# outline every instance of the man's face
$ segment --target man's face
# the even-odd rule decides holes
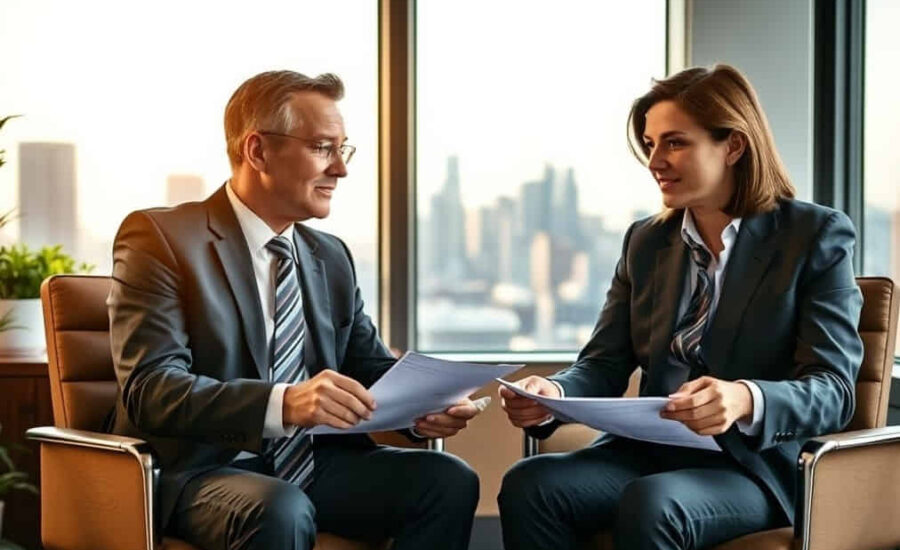
[[[336,188],[338,179],[347,176],[347,169],[337,150],[346,139],[342,117],[335,101],[317,92],[302,92],[295,95],[291,102],[294,112],[294,127],[285,133],[300,139],[275,135],[263,135],[261,139],[266,155],[265,168],[260,174],[263,189],[272,212],[279,218],[292,222],[315,218],[324,218],[329,215],[332,194]]]

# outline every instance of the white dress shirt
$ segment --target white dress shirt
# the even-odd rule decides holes
[[[681,232],[683,240],[687,243],[688,237],[708,251],[712,258],[707,271],[714,281],[714,295],[710,307],[706,329],[713,322],[723,287],[726,267],[741,225],[741,218],[735,218],[725,227],[721,234],[723,249],[720,253],[718,258],[709,250],[699,233],[690,210],[685,208]],[[756,435],[761,431],[764,408],[764,401],[762,393],[758,385],[750,381],[738,380],[749,388],[753,402],[753,414],[750,420],[738,420],[737,425],[739,430],[747,435]],[[685,283],[685,287],[680,300],[676,319],[680,319],[686,311],[697,282],[698,268],[695,262],[689,261],[689,271]]]
[[[725,269],[740,228],[741,218],[735,218],[725,227],[721,235],[724,248],[717,259],[705,244],[697,229],[691,211],[685,208],[681,233],[683,240],[688,244],[688,237],[708,251],[712,259],[707,271],[714,281],[714,294],[708,315],[707,328],[714,318],[724,282]],[[764,408],[764,400],[760,387],[751,381],[738,380],[749,388],[753,401],[753,414],[750,420],[738,420],[736,424],[741,432],[747,435],[756,435],[761,431]],[[689,271],[685,281],[685,286],[679,302],[676,319],[680,319],[685,313],[689,305],[691,297],[696,286],[699,267],[693,261],[689,261]],[[552,381],[560,391],[561,396],[564,396],[564,390],[560,383]],[[540,425],[552,422],[552,417]]]
[[[226,185],[226,193],[248,245],[257,289],[262,307],[267,346],[269,350],[274,335],[275,309],[274,301],[277,267],[277,256],[266,248],[267,243],[276,236],[285,237],[294,244],[294,226],[290,226],[278,235],[237,197],[229,181]],[[268,401],[264,422],[263,438],[278,438],[291,435],[297,430],[295,426],[285,427],[283,423],[283,397],[286,389],[291,384],[279,383],[274,385]],[[236,459],[244,458],[245,453],[241,453]]]

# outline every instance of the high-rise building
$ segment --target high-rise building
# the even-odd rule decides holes
[[[892,213],[878,205],[870,203],[866,205],[864,221],[864,232],[866,243],[863,258],[863,273],[874,275],[891,276],[893,257],[892,250],[896,250],[896,240],[892,223],[892,218],[896,218],[896,213]],[[861,248],[857,246],[856,254],[861,253]]]
[[[566,172],[565,178],[562,182],[554,181],[553,188],[552,234],[557,238],[569,241],[569,245],[575,247],[582,246],[581,232],[579,227],[578,196],[573,169],[569,168]]]
[[[62,245],[64,251],[78,255],[75,246],[78,241],[76,186],[75,145],[70,143],[29,142],[19,144],[19,202],[18,215],[20,222],[20,240],[33,248],[51,245]]]
[[[542,179],[535,181],[524,183],[521,188],[522,220],[523,237],[530,243],[533,237],[540,232],[549,232],[551,228],[553,189],[553,183],[555,176],[554,168],[547,164]]]
[[[166,188],[166,206],[174,206],[186,202],[197,201],[204,200],[206,193],[205,182],[201,176],[190,174],[172,174],[167,177]]]
[[[459,178],[458,159],[455,155],[448,158],[447,178],[441,190],[431,198],[431,218],[429,244],[430,272],[433,276],[446,279],[459,279],[466,276],[467,272],[465,213],[461,202]]]
[[[476,263],[473,267],[474,273],[492,282],[498,281],[500,266],[500,220],[498,215],[499,207],[484,206],[479,209],[479,250]]]

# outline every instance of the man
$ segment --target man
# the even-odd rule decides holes
[[[122,224],[114,245],[113,283],[109,301],[112,347],[119,388],[113,431],[148,439],[158,454],[162,470],[158,490],[160,521],[168,532],[202,548],[257,549],[313,548],[317,529],[356,539],[394,539],[394,549],[466,548],[478,494],[477,476],[462,461],[448,454],[376,446],[367,436],[310,436],[306,429],[323,424],[344,429],[370,417],[377,406],[367,389],[395,363],[363,309],[350,253],[340,239],[296,223],[329,215],[331,198],[355,149],[347,143],[337,102],[343,95],[343,83],[331,73],[312,78],[290,71],[262,72],[241,85],[231,98],[225,111],[225,131],[233,178],[204,202],[131,213]],[[478,411],[467,399],[440,414],[416,421],[416,434],[429,438],[455,435]]]

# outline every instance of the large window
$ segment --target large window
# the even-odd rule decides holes
[[[630,155],[626,143],[626,117],[632,101],[648,89],[651,77],[665,77],[666,43],[666,0],[646,0],[618,3],[569,1],[546,3],[460,1],[452,2],[422,2],[417,5],[417,313],[417,348],[426,351],[531,351],[576,350],[586,342],[598,315],[621,248],[622,235],[633,220],[656,212],[661,202],[650,174]]]
[[[900,140],[900,104],[897,100],[897,89],[900,84],[896,69],[900,53],[900,46],[896,39],[895,23],[900,20],[900,3],[893,0],[867,0],[866,33],[864,148],[864,183],[865,201],[864,224],[864,273],[871,275],[889,276],[896,282],[900,282],[900,157],[896,147]],[[896,353],[900,356],[900,339]]]
[[[232,92],[246,78],[264,70],[291,69],[310,75],[334,71],[345,81],[347,95],[341,104],[350,140],[359,147],[346,177],[339,185],[329,219],[311,224],[344,237],[355,255],[360,284],[370,312],[376,314],[377,168],[377,1],[290,2],[262,0],[249,4],[219,4],[167,1],[146,3],[49,0],[6,0],[0,4],[0,51],[5,52],[0,87],[0,116],[22,113],[23,117],[9,122],[0,134],[0,148],[7,149],[7,165],[0,168],[0,207],[5,211],[16,206],[19,218],[0,234],[3,243],[19,240],[33,246],[61,244],[78,258],[96,265],[95,273],[110,273],[112,239],[120,222],[130,210],[201,199],[216,190],[230,176],[222,126],[224,107]]]

